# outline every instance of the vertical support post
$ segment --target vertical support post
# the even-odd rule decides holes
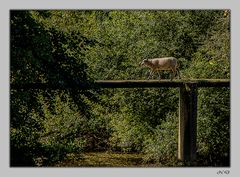
[[[185,86],[180,87],[179,108],[179,123],[178,144],[178,159],[184,161],[191,161],[195,159],[196,157],[196,148],[197,128],[197,84],[195,83],[186,83]]]

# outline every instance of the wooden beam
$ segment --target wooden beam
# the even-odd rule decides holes
[[[196,83],[197,85],[197,87],[229,87],[230,85],[230,80],[228,79],[194,79],[190,80],[172,80],[174,81],[166,80],[99,80],[95,82],[99,87],[106,88],[140,88],[159,87],[179,87],[183,86],[188,83]]]
[[[179,87],[183,85],[183,82],[179,80],[172,80],[174,81],[167,80],[137,80],[99,80],[95,82],[99,87],[106,88],[144,88],[161,87]]]
[[[188,83],[196,83],[197,85],[197,87],[230,87],[230,79],[197,79],[195,80],[186,80],[183,82]]]
[[[187,86],[180,87],[179,108],[179,123],[178,144],[178,159],[184,161],[190,161],[195,160],[196,156],[196,149],[197,129],[197,84],[195,83],[189,83],[185,85]]]
[[[65,84],[55,83],[56,84],[48,83],[29,83],[15,84],[11,84],[11,89],[85,89],[106,88],[143,88],[166,87],[170,87],[174,88],[183,86],[188,83],[196,83],[198,87],[229,87],[230,85],[230,80],[228,79],[196,79],[192,80],[172,80],[174,81],[166,80],[114,80],[99,80],[94,82],[72,83]]]

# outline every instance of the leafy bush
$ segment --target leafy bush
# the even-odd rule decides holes
[[[11,90],[11,126],[10,130],[11,152],[11,166],[34,166],[37,162],[36,160],[49,154],[47,158],[48,161],[55,161],[61,159],[69,151],[78,150],[82,150],[85,140],[77,134],[82,127],[81,122],[76,122],[84,120],[92,114],[89,110],[90,102],[96,100],[95,92],[86,90],[74,89],[65,92],[46,90],[44,93],[37,89],[24,90],[21,86],[31,83],[43,83],[60,88],[65,87],[77,87],[81,88],[92,83],[87,75],[86,70],[86,65],[78,56],[77,61],[65,47],[68,44],[67,35],[60,32],[54,29],[50,29],[45,28],[33,18],[32,14],[28,11],[11,11],[11,77],[11,84],[15,85]],[[44,141],[44,137],[48,139]]]
[[[216,88],[212,89],[210,88],[208,89],[201,89],[199,92],[199,96],[198,121],[198,130],[197,139],[198,149],[198,153],[201,158],[205,159],[204,162],[200,162],[204,165],[221,166],[228,166],[230,161],[230,145],[229,147],[230,141],[230,96],[229,89],[223,88]]]
[[[144,160],[147,161],[153,161],[160,164],[164,166],[172,166],[176,165],[177,161],[177,147],[178,119],[177,115],[170,113],[169,112],[166,118],[166,121],[163,122],[155,128],[153,133],[148,136],[144,142],[144,147],[143,151],[145,154]]]

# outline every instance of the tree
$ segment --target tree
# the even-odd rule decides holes
[[[43,83],[60,88],[67,87],[83,88],[87,85],[91,84],[91,80],[88,76],[86,71],[87,67],[85,63],[78,57],[77,59],[68,52],[69,48],[75,47],[73,42],[69,43],[68,36],[60,31],[53,29],[46,29],[32,17],[31,11],[11,11],[11,84],[16,86],[11,89],[11,129],[10,133],[11,147],[11,166],[29,166],[36,165],[38,158],[44,156],[47,161],[56,160],[63,158],[72,142],[84,135],[75,132],[83,131],[81,125],[77,126],[73,129],[63,130],[59,132],[50,133],[49,127],[45,123],[50,121],[51,115],[47,110],[53,113],[60,108],[63,104],[67,107],[74,108],[72,114],[77,113],[81,115],[77,117],[80,121],[88,119],[91,115],[89,102],[97,99],[94,92],[82,89],[72,89],[63,91],[59,90],[54,91],[48,90],[42,92],[39,90],[27,90],[21,89],[21,85],[28,83]],[[54,136],[60,132],[60,139],[44,144],[42,137],[46,138],[46,133],[50,136]],[[56,120],[55,125],[57,125],[62,116],[69,116],[67,112],[62,112]],[[60,95],[60,101],[56,102],[56,95]],[[81,38],[81,42],[86,42],[87,38]],[[62,149],[58,146],[63,144]],[[52,159],[53,156],[60,158]],[[54,155],[56,153],[61,155]]]

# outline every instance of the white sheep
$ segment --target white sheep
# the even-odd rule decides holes
[[[176,75],[177,73],[179,79],[180,77],[179,66],[176,58],[172,57],[167,57],[163,58],[159,58],[149,59],[144,59],[141,63],[142,68],[144,66],[149,67],[151,70],[149,74],[147,79],[149,80],[153,75],[153,73],[157,72],[158,74],[158,78],[160,81],[160,75],[159,71],[168,70],[172,71],[171,77],[171,81]]]

